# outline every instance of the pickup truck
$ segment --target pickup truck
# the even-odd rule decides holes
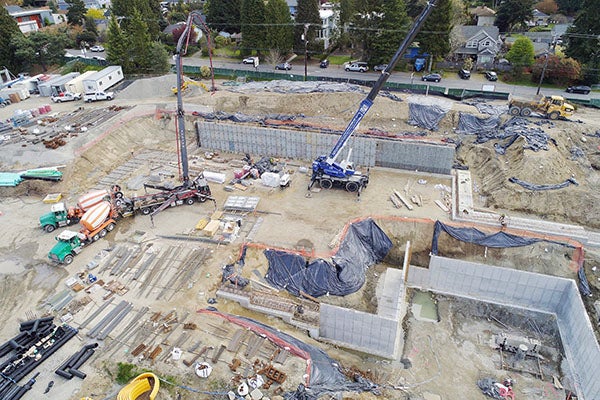
[[[81,93],[64,92],[57,95],[51,96],[51,100],[56,103],[66,102],[71,101],[80,100],[82,97]]]
[[[112,92],[95,92],[93,93],[86,93],[83,97],[83,98],[85,102],[89,102],[103,100],[113,100],[114,98],[114,93]]]

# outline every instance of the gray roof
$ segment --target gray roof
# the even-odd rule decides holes
[[[18,13],[24,11],[24,9],[19,6],[13,5],[8,5],[4,7],[7,11],[9,14]]]
[[[536,9],[535,8],[532,12],[533,17],[549,17],[549,15],[542,12]]]
[[[499,31],[498,27],[494,26],[487,26],[465,25],[461,25],[456,27],[458,31],[466,41],[473,37],[477,35],[482,31],[489,36],[495,40],[498,40],[499,35]]]

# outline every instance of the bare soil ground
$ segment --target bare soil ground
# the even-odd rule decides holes
[[[126,112],[69,140],[66,146],[53,150],[20,142],[2,146],[0,164],[6,171],[64,163],[64,179],[61,183],[25,182],[15,188],[0,188],[0,255],[1,288],[0,317],[5,322],[0,331],[2,342],[16,335],[19,321],[47,313],[46,299],[66,289],[65,280],[82,272],[100,251],[127,245],[164,255],[170,246],[179,246],[180,258],[173,257],[174,265],[195,248],[206,247],[211,255],[188,283],[173,290],[170,302],[155,298],[165,288],[154,282],[145,296],[143,282],[136,282],[127,273],[117,279],[126,281],[129,291],[121,297],[134,303],[136,311],[145,306],[164,315],[174,310],[181,319],[198,324],[183,348],[188,349],[195,341],[217,348],[230,340],[236,328],[217,319],[196,315],[196,310],[207,307],[219,285],[222,267],[238,258],[242,238],[230,245],[214,245],[190,241],[177,243],[159,236],[189,234],[201,218],[206,218],[215,210],[210,203],[164,211],[155,218],[154,226],[146,216],[122,221],[113,236],[85,250],[68,268],[49,265],[46,256],[54,241],[53,235],[42,234],[36,219],[50,207],[40,201],[46,194],[60,192],[69,204],[117,167],[150,151],[175,152],[175,121],[143,117],[116,123]],[[502,157],[494,152],[493,143],[475,144],[473,136],[459,136],[453,133],[459,112],[478,113],[473,106],[455,102],[437,132],[429,132],[428,138],[462,140],[456,159],[469,166],[475,182],[475,199],[479,208],[597,228],[599,168],[600,164],[599,111],[579,108],[577,118],[583,122],[558,121],[547,131],[557,142],[547,151],[534,152],[524,149],[518,140]],[[347,222],[359,217],[379,216],[378,222],[395,243],[385,265],[392,267],[401,265],[406,239],[413,243],[413,265],[428,265],[432,226],[417,219],[448,220],[448,216],[433,201],[449,199],[439,185],[451,186],[449,178],[378,168],[372,169],[370,183],[360,200],[342,191],[323,191],[306,196],[307,175],[298,172],[298,166],[309,166],[309,161],[289,160],[294,171],[291,188],[284,190],[266,188],[255,182],[247,191],[232,194],[260,196],[259,214],[244,216],[244,225],[262,220],[253,241],[281,248],[312,247],[318,257],[330,254],[330,243]],[[489,373],[502,380],[496,353],[490,350],[486,340],[497,330],[532,333],[520,325],[500,326],[487,318],[491,312],[453,299],[438,298],[439,324],[418,321],[409,314],[404,322],[408,330],[403,358],[411,360],[412,368],[315,341],[278,320],[244,310],[235,303],[220,300],[216,307],[221,311],[252,317],[321,348],[345,366],[355,366],[384,386],[385,399],[423,398],[425,393],[436,393],[444,399],[483,398],[474,381]],[[206,391],[235,388],[228,364],[242,353],[225,351],[210,381],[202,381],[181,363],[159,356],[157,363],[132,357],[127,345],[114,352],[101,351],[110,341],[100,347],[96,361],[84,367],[88,379],[67,381],[53,375],[52,369],[88,341],[83,335],[49,364],[25,399],[42,398],[78,399],[86,395],[101,400],[119,388],[114,384],[116,361],[131,362],[165,376],[175,376],[180,384]],[[193,91],[184,97],[186,108],[263,116],[274,113],[302,115],[307,122],[343,130],[365,95],[359,92],[286,94],[260,91],[232,92],[222,85],[215,94]],[[539,245],[522,249],[486,250],[445,238],[440,243],[441,255],[573,278],[573,272],[567,267],[572,255],[559,246]],[[125,106],[175,108],[170,90],[174,76],[134,82],[118,96],[114,104]],[[361,126],[364,130],[375,129],[397,133],[423,131],[407,124],[408,112],[407,104],[379,96]],[[361,291],[344,298],[332,298],[326,301],[373,312],[374,281],[384,271],[381,265],[369,272],[370,280]],[[516,374],[518,399],[557,398],[546,381],[525,374]],[[204,149],[190,151],[194,168],[226,172],[229,180],[234,168],[227,164],[228,159],[241,159],[240,155],[221,154],[223,163],[204,159]],[[393,189],[401,190],[407,187],[423,198],[424,204],[413,211],[395,208],[388,199]],[[580,185],[552,191],[531,192],[507,181],[512,176],[537,184],[557,183],[574,175]],[[290,376],[282,388],[292,391],[302,379],[304,364],[294,357],[280,367]],[[597,250],[587,251],[585,268],[596,298],[600,292]],[[101,293],[92,292],[92,303],[74,314],[73,326],[78,326],[103,302]],[[266,261],[260,250],[249,251],[245,271],[266,272]],[[161,400],[199,398],[197,393],[172,386],[159,394]],[[163,334],[148,334],[145,342],[174,344],[183,334],[180,328],[166,341]],[[148,176],[171,165],[148,162],[131,176]],[[216,184],[210,184],[219,207],[230,194]],[[101,267],[93,272],[107,282],[115,278]],[[52,106],[59,113],[71,112],[76,105],[64,104]],[[557,348],[551,328],[541,338]],[[188,142],[193,150],[192,118],[188,118]],[[574,145],[582,150],[585,157],[571,158]],[[101,109],[108,104],[99,103],[83,107],[88,111]],[[376,398],[370,394],[347,394],[347,398]],[[57,383],[47,395],[42,392],[51,379]],[[0,117],[7,118],[13,110],[1,109]],[[142,244],[132,240],[144,232]],[[427,180],[423,186],[415,183],[420,179]]]

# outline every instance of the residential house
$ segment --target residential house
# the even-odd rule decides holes
[[[17,21],[17,23],[21,32],[25,33],[37,31],[48,24],[53,24],[55,23],[53,15],[49,7],[33,9],[24,9],[18,6],[4,6],[10,16]]]
[[[469,9],[469,13],[475,17],[477,22],[477,26],[493,26],[495,21],[496,15],[495,11],[485,6],[479,6],[474,8]]]
[[[534,9],[532,13],[532,20],[527,22],[527,25],[531,27],[536,26],[548,26],[549,24],[550,16],[536,9]]]
[[[110,0],[83,0],[85,5],[86,9],[100,9],[109,8],[111,4]],[[65,11],[71,6],[64,0],[57,0],[57,9]]]
[[[525,32],[518,35],[510,36],[506,37],[505,42],[506,44],[510,44],[514,43],[516,39],[520,36],[524,36],[530,39],[533,43],[534,51],[536,57],[544,54],[547,52],[552,52],[553,50],[552,46],[554,39],[552,32],[548,31],[543,32]]]
[[[495,26],[466,26],[455,26],[453,35],[458,38],[461,44],[453,53],[460,58],[464,59],[468,58],[472,59],[476,67],[486,67],[492,65],[501,47],[501,41],[498,28]]]
[[[321,21],[321,26],[319,31],[316,36],[323,41],[323,45],[324,49],[328,49],[331,44],[331,38],[337,26],[336,21],[337,21],[338,13],[332,3],[323,3],[319,9],[319,13]]]
[[[298,4],[297,1],[298,0],[286,0],[287,5],[289,9],[290,15],[293,17],[291,18],[295,18],[296,13]]]

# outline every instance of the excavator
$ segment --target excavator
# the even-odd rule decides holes
[[[361,191],[367,186],[369,179],[368,175],[355,170],[353,165],[350,161],[351,148],[346,159],[337,163],[337,160],[350,138],[362,120],[373,104],[375,98],[388,79],[399,60],[408,47],[413,41],[422,25],[433,9],[436,0],[430,0],[420,15],[415,21],[398,49],[387,66],[379,77],[366,97],[360,104],[358,110],[328,155],[321,155],[312,162],[312,174],[308,189],[309,191],[317,181],[322,189],[329,189],[335,186],[344,188],[349,192],[355,192],[360,196]]]
[[[182,93],[184,93],[188,92],[191,86],[196,86],[200,87],[206,91],[208,92],[209,90],[205,84],[201,82],[190,79],[185,79],[182,84]],[[175,86],[171,88],[171,90],[174,95],[178,95],[178,88]]]

